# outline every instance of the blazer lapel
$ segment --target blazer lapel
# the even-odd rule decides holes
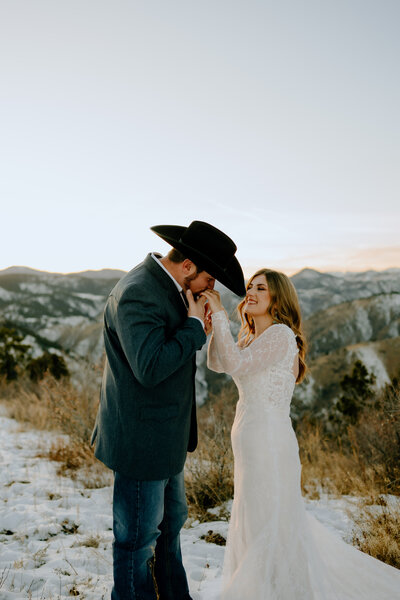
[[[171,301],[183,316],[187,314],[187,308],[184,303],[183,299],[176,285],[169,275],[162,269],[152,257],[150,252],[144,260],[144,265],[160,283],[165,291],[166,294]]]

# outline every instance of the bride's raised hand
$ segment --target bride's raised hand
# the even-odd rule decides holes
[[[204,329],[207,336],[211,333],[213,329],[211,316],[211,312],[208,312],[205,317],[204,320]]]
[[[206,298],[209,308],[209,310],[213,313],[223,310],[223,306],[221,302],[220,295],[216,290],[211,290],[207,289],[207,290],[202,291],[201,296]]]

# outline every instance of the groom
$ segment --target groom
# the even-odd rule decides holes
[[[204,320],[204,299],[196,296],[206,289],[213,289],[216,279],[240,296],[245,294],[243,274],[235,255],[236,246],[228,236],[208,223],[194,220],[188,227],[165,225],[151,227],[152,231],[173,247],[166,257],[149,253],[144,261],[122,278],[110,293],[104,312],[104,334],[106,361],[101,389],[100,405],[92,438],[96,443],[95,456],[114,471],[113,516],[114,543],[113,547],[114,583],[111,600],[191,600],[180,550],[180,530],[187,517],[183,470],[187,451],[193,451],[197,445],[197,431],[195,393],[195,353],[205,344]]]

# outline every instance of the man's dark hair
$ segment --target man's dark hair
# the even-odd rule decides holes
[[[187,257],[181,252],[175,248],[173,248],[168,252],[167,257],[171,262],[176,263],[182,263]],[[195,263],[194,263],[196,267],[197,271],[196,274],[198,274],[205,270],[202,266]]]

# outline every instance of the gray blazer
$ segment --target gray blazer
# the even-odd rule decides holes
[[[100,395],[100,403],[91,442],[96,442],[95,456],[111,469],[129,477],[142,480],[165,479],[178,473],[183,469],[187,451],[193,451],[197,445],[197,428],[194,381],[196,368],[195,353],[205,344],[206,336],[198,319],[187,318],[187,310],[173,281],[149,254],[145,260],[120,280],[110,293],[104,310],[104,336],[106,359]]]

